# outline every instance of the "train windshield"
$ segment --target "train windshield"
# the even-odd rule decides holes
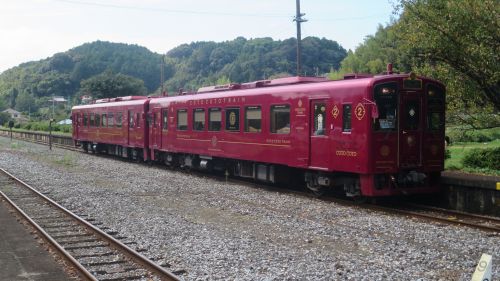
[[[444,100],[444,95],[443,90],[434,85],[429,85],[427,93],[427,106],[428,110],[427,121],[427,129],[433,131],[438,131],[443,129],[444,125],[444,113],[445,109]]]
[[[375,86],[374,98],[377,105],[379,116],[375,121],[373,125],[375,131],[395,131],[397,128],[397,87],[396,83],[387,83]]]

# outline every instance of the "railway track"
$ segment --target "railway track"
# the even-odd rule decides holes
[[[400,206],[393,206],[389,207],[379,206],[373,206],[374,208],[378,208],[383,211],[392,212],[413,217],[420,218],[443,223],[466,226],[486,231],[500,233],[500,218],[480,215],[462,212],[446,209],[424,205],[409,203],[407,203]]]
[[[136,243],[125,238],[121,241],[113,237],[116,233],[107,233],[74,214],[3,169],[0,169],[0,196],[14,208],[19,215],[35,228],[39,235],[55,249],[77,271],[79,276],[86,280],[180,280],[177,276],[145,257],[137,251],[128,246]]]
[[[333,197],[325,197],[324,200],[331,201],[346,205],[354,205],[369,209],[395,214],[408,216],[442,223],[460,225],[492,232],[500,233],[500,218],[490,217],[439,208],[423,205],[409,204],[397,206],[393,206],[369,204],[358,204],[351,201],[340,199]],[[29,132],[31,133],[25,133],[25,136],[13,136],[21,139],[47,145],[49,140],[36,135],[40,133]],[[286,190],[263,184],[270,190],[292,193],[312,197],[316,197],[308,192],[293,190]],[[72,142],[67,140],[58,142],[58,147],[78,151],[82,151],[73,146]],[[247,184],[256,185],[246,181],[235,179],[231,179],[231,181]],[[258,183],[259,187],[263,185],[262,183]],[[72,137],[64,137],[70,140]]]

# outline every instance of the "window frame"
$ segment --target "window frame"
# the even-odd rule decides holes
[[[178,131],[187,131],[189,128],[189,122],[188,118],[189,114],[188,113],[188,109],[184,108],[180,109],[177,109],[177,122],[176,127]],[[180,117],[180,113],[185,113],[185,122],[186,122],[184,126],[186,127],[184,128],[179,127],[181,126],[179,122],[180,120],[179,115]]]
[[[122,112],[118,112],[116,115],[116,123],[115,123],[117,128],[121,128],[122,127],[123,119],[123,114]]]
[[[163,131],[168,131],[168,108],[164,108],[166,109],[162,109],[161,114],[161,120],[162,124],[161,126]]]
[[[217,132],[221,131],[222,127],[222,108],[220,107],[210,107],[212,108],[208,108],[208,123],[207,130],[213,132]],[[212,115],[210,114],[213,112],[218,112],[219,114],[219,121],[212,121],[211,119]],[[218,122],[218,128],[214,130],[213,123]]]
[[[225,114],[224,115],[224,121],[225,126],[224,127],[225,131],[233,133],[241,132],[240,123],[241,112],[241,108],[239,107],[226,107],[224,110]],[[231,113],[235,113],[233,112],[238,112],[235,115],[234,125],[237,127],[232,128],[230,127],[232,122],[231,121]],[[228,119],[229,116],[229,121]]]
[[[347,133],[352,132],[352,104],[350,103],[345,103],[343,104],[342,105],[342,132]],[[346,110],[346,108],[349,108],[349,110]]]
[[[192,130],[195,131],[203,131],[205,130],[206,120],[205,108],[194,108],[192,111],[192,121],[193,119],[192,126]],[[199,112],[203,112],[203,117],[202,121],[197,121],[196,117],[196,113]],[[197,123],[201,123],[200,122],[202,123],[202,127],[201,128],[197,128]]]
[[[258,105],[254,105],[256,106],[245,106],[244,109],[244,132],[251,133],[258,133],[262,132],[262,106]],[[248,119],[248,115],[249,109],[258,109],[260,114],[260,118],[258,119]],[[255,128],[255,131],[250,131],[250,127],[254,128],[253,126],[249,126],[249,120],[259,120],[259,128]]]
[[[270,129],[270,133],[275,134],[285,135],[290,134],[291,130],[291,105],[289,104],[276,104],[270,106],[270,110],[269,111],[270,115],[269,119],[270,125],[269,131]],[[276,118],[274,113],[274,109],[278,109],[280,108],[287,108],[288,110],[288,128],[285,124],[285,126],[280,128],[275,128],[279,124],[274,124],[272,123],[277,123],[277,120],[273,120]]]

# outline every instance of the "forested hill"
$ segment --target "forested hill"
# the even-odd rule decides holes
[[[0,74],[0,109],[11,107],[27,112],[26,106],[31,105],[31,109],[38,107],[34,103],[42,104],[52,95],[70,98],[91,92],[96,97],[133,94],[145,94],[157,91],[160,86],[160,68],[162,55],[153,52],[142,46],[97,41],[82,45],[40,61],[24,63]],[[213,42],[198,42],[180,45],[166,53],[164,67],[165,87],[170,91],[176,91],[180,88],[191,89],[219,82],[245,82],[283,75],[295,75],[296,43],[295,38],[277,42],[270,38],[247,39],[239,37],[234,40],[219,43]],[[308,75],[326,73],[332,69],[338,69],[340,63],[348,53],[334,41],[312,37],[303,39],[303,72]]]
[[[171,50],[167,53],[165,73],[170,78],[166,80],[166,87],[171,90],[185,87],[192,89],[202,85],[212,85],[218,82],[244,82],[265,79],[272,77],[296,74],[296,39],[292,38],[281,41],[275,41],[270,38],[247,39],[239,37],[234,40],[219,43],[211,42],[196,42],[179,46]],[[342,60],[346,57],[347,53],[337,42],[323,38],[308,37],[302,40],[303,49],[302,58],[302,75],[312,75],[328,73],[332,69],[338,69]]]

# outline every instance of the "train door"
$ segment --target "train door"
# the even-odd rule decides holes
[[[134,119],[132,110],[128,110],[127,117],[127,145],[131,146],[130,145],[132,144],[131,141],[132,136],[131,135],[132,132],[131,131],[134,127]]]
[[[327,125],[327,121],[328,116],[327,111],[327,100],[312,100],[310,106],[311,106],[310,135],[310,161],[309,166],[314,168],[327,169],[329,165],[330,152],[329,141],[329,129]]]
[[[75,139],[79,139],[79,135],[81,128],[81,113],[74,113],[73,117],[72,115],[73,133],[73,138]]]
[[[157,149],[161,148],[161,109],[159,108],[155,108],[153,109],[153,113],[152,120],[153,118],[152,125],[152,132],[151,137],[152,145],[153,149]]]
[[[421,95],[415,92],[401,92],[400,98],[399,123],[400,124],[399,131],[399,167],[404,168],[408,168],[421,166],[422,157],[421,153],[422,141],[422,125],[421,114],[422,102]]]

